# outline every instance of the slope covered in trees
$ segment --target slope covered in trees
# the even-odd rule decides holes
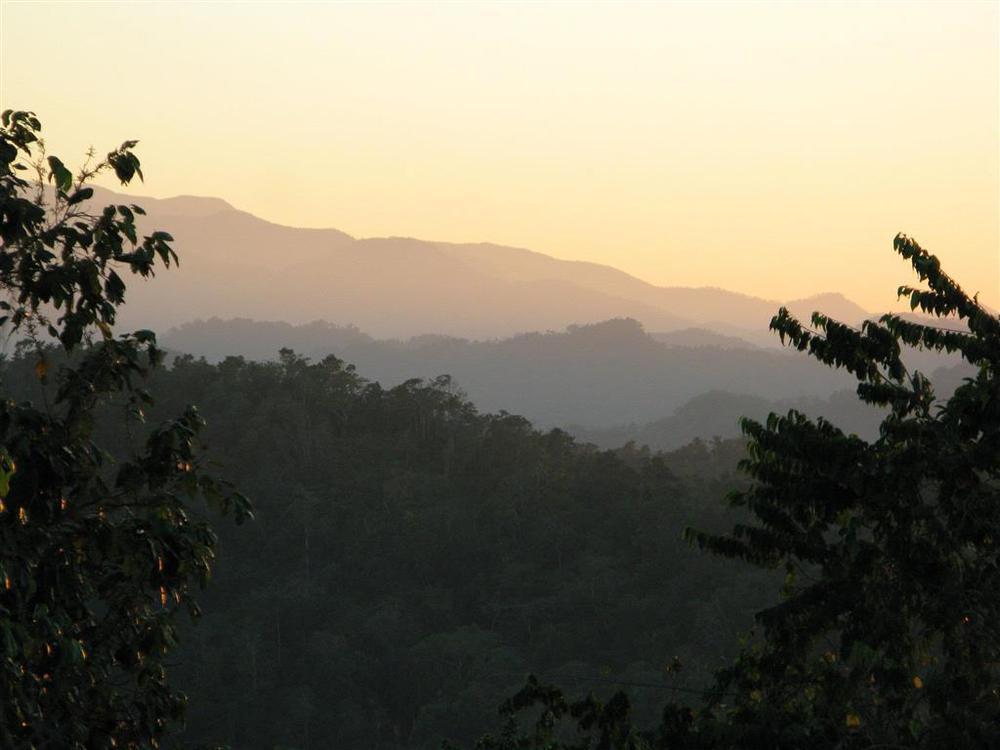
[[[598,429],[566,425],[566,430],[582,441],[589,442],[606,449],[617,447],[632,442],[657,450],[671,450],[682,446],[695,439],[734,438],[739,436],[741,419],[746,418],[762,421],[771,413],[783,414],[793,409],[812,418],[822,417],[837,424],[843,431],[870,440],[878,437],[880,426],[888,411],[860,402],[853,390],[844,389],[835,392],[827,398],[805,397],[770,400],[758,396],[717,391],[710,391],[693,398],[666,417],[649,422]],[[938,400],[948,399],[966,378],[975,375],[975,369],[965,363],[948,367],[939,367],[929,375]]]
[[[740,418],[765,419],[770,412],[785,413],[791,408],[814,417],[836,418],[844,430],[868,438],[876,436],[882,416],[878,411],[858,404],[855,394],[847,389],[835,392],[829,398],[807,397],[792,399],[771,400],[757,396],[715,390],[696,396],[666,417],[642,424],[622,425],[604,429],[589,429],[569,424],[566,429],[578,439],[608,449],[631,442],[648,447],[653,450],[670,450],[678,448],[696,439],[710,439],[714,437],[732,439],[740,436]]]
[[[605,702],[591,696],[571,702],[562,690],[533,678],[503,706],[508,720],[499,736],[487,734],[477,745],[478,750],[613,750],[746,749],[996,748],[1000,742],[1000,598],[1000,559],[1000,318],[980,304],[943,271],[939,260],[905,235],[896,236],[894,246],[928,288],[901,286],[898,293],[916,309],[941,317],[957,316],[963,326],[928,325],[891,314],[857,329],[816,312],[806,327],[783,307],[770,324],[784,341],[829,366],[847,369],[858,381],[857,394],[863,403],[888,410],[874,441],[848,435],[828,420],[812,420],[797,412],[742,422],[749,444],[740,468],[751,477],[750,487],[730,492],[732,507],[747,510],[752,518],[723,535],[693,528],[686,536],[716,555],[787,573],[779,600],[756,614],[757,633],[743,643],[738,659],[718,673],[702,702],[667,701],[658,726],[642,725],[624,691]],[[903,361],[904,346],[959,353],[973,370],[946,400],[939,400],[929,379]],[[531,707],[538,719],[526,733],[516,716]]]
[[[783,411],[795,407],[812,416],[837,417],[846,429],[869,437],[877,431],[879,413],[859,403],[848,390],[851,377],[780,349],[753,348],[706,331],[688,330],[675,335],[647,333],[636,320],[614,320],[555,332],[526,334],[495,341],[472,341],[441,336],[423,336],[404,341],[375,339],[357,329],[318,322],[300,326],[244,320],[193,321],[162,336],[165,348],[218,361],[231,353],[256,360],[275,359],[280,348],[287,347],[318,361],[330,353],[355,364],[369,378],[389,388],[413,377],[433,378],[445,373],[484,411],[507,410],[527,417],[537,426],[563,428],[605,447],[617,447],[632,439],[655,448],[676,448],[695,438],[737,437],[739,416],[765,417],[769,409]],[[960,361],[954,356],[908,350],[907,361],[938,379],[938,370]],[[952,374],[941,373],[942,382],[955,380]]]
[[[531,333],[494,341],[473,341],[441,336],[424,336],[404,341],[376,340],[355,329],[317,323],[304,326],[237,320],[215,320],[181,326],[163,337],[164,346],[175,351],[205,356],[217,360],[231,353],[254,359],[274,358],[279,347],[288,346],[316,361],[331,353],[355,364],[365,375],[389,388],[413,377],[433,378],[445,373],[484,411],[510,410],[546,427],[574,425],[609,427],[671,413],[689,400],[713,389],[745,393],[772,400],[805,396],[824,397],[849,385],[850,378],[779,350],[756,349],[730,350],[714,346],[668,346],[646,333],[639,321],[623,319],[572,327],[563,332]]]
[[[151,383],[159,397],[149,419],[195,400],[208,423],[205,440],[227,472],[252,494],[258,522],[222,536],[218,564],[201,624],[184,632],[179,672],[190,699],[188,739],[254,749],[343,747],[436,748],[442,738],[468,742],[493,721],[498,704],[532,672],[609,691],[623,683],[651,684],[637,693],[649,721],[672,688],[693,689],[725,661],[762,598],[766,577],[702,555],[681,542],[681,530],[689,523],[722,531],[732,519],[717,499],[732,484],[740,443],[698,444],[662,457],[636,450],[601,452],[577,444],[562,431],[539,432],[520,416],[481,414],[443,379],[382,389],[334,358],[311,364],[287,351],[277,363],[252,363],[234,357],[215,365],[181,357]],[[28,361],[11,361],[4,378],[38,392]],[[676,655],[684,662],[684,673],[668,676],[663,670]]]
[[[33,114],[5,112],[0,147],[0,283],[5,320],[24,338],[0,370],[5,397],[0,407],[0,745],[18,748],[156,748],[183,716],[187,699],[166,676],[168,666],[192,694],[186,739],[249,748],[377,747],[398,750],[471,742],[526,670],[591,695],[575,702],[535,677],[503,707],[508,723],[476,744],[482,750],[615,750],[996,747],[1000,741],[1000,562],[1000,320],[945,275],[938,260],[903,235],[894,244],[930,289],[899,289],[921,312],[959,318],[963,327],[939,327],[892,314],[854,329],[817,312],[808,328],[783,307],[771,323],[784,341],[855,378],[860,401],[884,411],[877,435],[868,440],[797,412],[745,420],[747,481],[732,472],[741,442],[697,442],[665,455],[627,445],[612,452],[578,443],[561,430],[538,431],[522,416],[479,413],[446,376],[383,388],[331,355],[314,364],[285,348],[275,362],[178,358],[164,371],[153,333],[112,334],[125,289],[119,270],[145,277],[176,261],[168,233],[138,234],[138,205],[110,205],[97,216],[75,207],[91,197],[85,181],[104,168],[125,182],[141,172],[130,141],[76,179],[55,156],[36,166],[57,187],[52,205],[13,172],[39,143]],[[218,578],[202,628],[178,630],[178,612],[199,613],[193,588],[213,571],[217,539],[196,499],[248,518],[249,506],[227,481],[205,472],[198,435],[210,442],[224,473],[255,493],[261,520],[248,534],[224,534]],[[903,356],[914,348],[959,355],[969,369],[944,371],[947,400]],[[570,329],[586,343],[610,329],[633,343],[644,336],[634,322]],[[562,353],[557,338],[527,335],[522,343],[539,358]],[[700,556],[677,542],[683,536],[718,556]],[[534,725],[516,718],[522,709],[541,710]],[[728,488],[730,510],[712,501]],[[203,403],[211,428],[188,403]],[[741,638],[755,611],[757,631]],[[436,338],[430,351],[455,344]],[[154,402],[140,378],[161,394]]]

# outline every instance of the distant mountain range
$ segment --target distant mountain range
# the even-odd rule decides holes
[[[739,418],[744,417],[762,421],[771,412],[784,414],[793,408],[810,416],[827,418],[847,433],[856,434],[866,439],[874,439],[885,412],[861,402],[853,390],[846,389],[835,392],[825,398],[812,396],[787,399],[770,400],[759,396],[715,390],[696,396],[668,416],[648,422],[598,429],[569,425],[566,429],[580,439],[606,449],[616,448],[631,441],[658,450],[672,450],[680,447],[695,439],[730,438],[739,436]]]
[[[782,414],[794,409],[814,418],[823,417],[844,431],[871,440],[878,437],[880,423],[886,414],[886,410],[873,408],[859,399],[854,388],[835,391],[826,397],[802,396],[772,400],[748,393],[711,390],[694,397],[667,416],[657,419],[605,428],[591,428],[569,424],[566,429],[580,439],[606,449],[616,448],[631,441],[658,450],[671,450],[681,447],[694,439],[731,438],[740,435],[739,420],[742,416],[762,421],[771,412]],[[930,375],[938,400],[947,399],[965,378],[975,376],[975,368],[954,358],[944,357],[936,359],[924,358],[925,374]]]
[[[591,325],[573,326],[562,332],[522,334],[502,340],[474,341],[435,334],[403,340],[378,340],[355,328],[322,323],[294,326],[287,323],[213,319],[185,324],[161,336],[161,343],[170,350],[218,360],[229,354],[257,360],[276,359],[280,348],[287,347],[315,360],[331,354],[356,365],[360,374],[389,388],[415,376],[430,378],[447,373],[481,410],[520,413],[542,427],[578,425],[581,430],[613,428],[631,423],[640,424],[670,415],[705,392],[722,391],[771,402],[812,403],[855,385],[854,378],[843,371],[830,369],[801,353],[785,349],[759,348],[710,332],[677,332],[679,343],[670,343],[672,334],[649,335],[635,319],[617,319]],[[956,358],[911,352],[910,364],[928,373],[955,364]],[[723,410],[722,418],[733,430],[740,412]],[[707,420],[701,427],[716,435],[718,421]],[[821,413],[837,414],[840,406]]]
[[[670,332],[693,327],[704,328],[757,345],[774,346],[774,339],[765,329],[781,303],[721,289],[655,286],[612,267],[593,263],[561,260],[530,250],[490,244],[454,244],[399,237],[357,239],[335,229],[306,229],[281,226],[236,209],[221,199],[184,196],[167,199],[136,198],[98,189],[92,203],[140,203],[149,213],[143,227],[165,229],[175,237],[181,269],[160,274],[153,283],[133,282],[122,323],[162,330],[194,319],[243,317],[300,324],[316,320],[355,325],[376,337],[406,337],[430,333],[482,339],[532,331],[561,330],[567,326],[623,317],[637,319],[650,331]],[[816,308],[846,322],[858,323],[869,313],[838,293],[785,302],[794,313],[806,317]]]
[[[173,234],[182,265],[148,283],[133,278],[121,321],[124,327],[174,328],[160,338],[169,349],[217,360],[229,355],[272,360],[284,346],[317,360],[331,353],[357,366],[361,374],[388,387],[412,378],[449,374],[481,410],[520,413],[542,427],[569,427],[586,439],[608,447],[632,439],[664,449],[696,437],[735,435],[737,417],[793,407],[839,419],[850,430],[869,435],[879,420],[855,402],[852,377],[782,348],[766,326],[781,303],[715,288],[657,287],[606,265],[559,260],[530,250],[487,244],[451,244],[404,238],[356,239],[335,229],[303,229],[277,225],[236,209],[221,199],[184,196],[168,199],[133,198],[98,189],[93,203],[140,203],[149,213],[144,228],[162,228]],[[804,320],[816,309],[852,325],[874,316],[840,294],[825,294],[784,303]],[[927,373],[956,364],[956,358],[909,351],[909,364]]]
[[[761,346],[741,337],[723,334],[704,328],[685,328],[666,332],[650,333],[651,337],[655,340],[672,347],[684,347],[701,348],[708,347],[724,349],[755,349]],[[777,338],[772,336],[771,346],[778,347],[778,342]]]

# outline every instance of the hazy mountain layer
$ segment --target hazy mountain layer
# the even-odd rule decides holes
[[[730,350],[715,347],[669,346],[652,338],[636,320],[615,320],[589,326],[574,326],[561,333],[532,333],[494,341],[472,341],[440,336],[424,336],[405,341],[378,341],[354,329],[318,323],[297,327],[288,324],[218,319],[184,325],[162,337],[163,344],[174,351],[202,355],[215,360],[232,353],[254,359],[275,359],[280,347],[289,347],[316,360],[331,353],[356,365],[361,373],[387,387],[415,377],[433,377],[446,373],[485,411],[505,410],[524,415],[540,426],[584,425],[611,426],[669,414],[692,398],[710,390],[727,390],[772,399],[827,395],[850,385],[851,377],[816,365],[812,360],[785,350],[744,349]]]
[[[838,390],[826,398],[804,397],[773,400],[743,393],[712,391],[696,396],[666,417],[643,423],[596,429],[570,425],[566,429],[579,439],[607,449],[617,448],[631,442],[657,450],[672,450],[685,445],[694,439],[733,438],[740,435],[739,421],[743,416],[760,421],[772,412],[782,414],[794,409],[814,418],[823,417],[847,433],[856,434],[865,439],[872,440],[878,437],[880,424],[886,413],[859,400],[854,389]],[[966,377],[973,377],[976,371],[965,363],[938,368],[931,375],[938,400],[948,398]]]
[[[162,200],[124,196],[100,189],[92,202],[97,207],[109,202],[138,203],[149,211],[143,227],[165,229],[175,237],[182,268],[159,275],[153,284],[131,283],[130,301],[124,312],[123,324],[161,329],[197,318],[245,317],[303,323],[318,319],[354,325],[378,337],[404,337],[428,333],[484,338],[591,323],[619,316],[640,320],[649,330],[666,331],[701,326],[770,346],[767,323],[781,303],[720,289],[655,286],[607,265],[561,260],[528,250],[489,244],[451,244],[400,237],[357,239],[335,229],[302,229],[278,225],[243,212],[218,199],[186,196]],[[793,311],[806,317],[817,307],[851,323],[861,321],[867,312],[835,293],[788,303]]]
[[[696,348],[711,347],[726,349],[752,349],[759,348],[759,345],[744,338],[722,334],[705,328],[686,328],[667,332],[651,332],[650,335],[656,340],[669,346],[692,347]],[[777,338],[772,336],[770,343],[771,348],[780,348],[780,343]]]
[[[817,402],[856,384],[850,375],[820,366],[800,353],[786,349],[722,348],[718,333],[681,332],[684,345],[670,345],[645,332],[637,321],[620,319],[587,326],[572,326],[564,332],[523,334],[504,340],[474,341],[444,336],[423,336],[405,340],[378,340],[354,328],[316,322],[298,327],[286,323],[214,319],[186,324],[160,337],[167,348],[217,361],[230,354],[257,360],[275,359],[283,346],[316,360],[332,354],[355,365],[364,376],[389,387],[412,378],[448,374],[484,411],[504,410],[526,416],[539,426],[579,425],[585,428],[616,428],[622,439],[599,439],[600,444],[620,444],[629,438],[648,439],[619,426],[631,423],[643,424],[671,414],[698,396],[715,409],[709,414],[680,415],[668,432],[678,438],[647,440],[659,447],[672,447],[694,437],[735,434],[736,419],[742,414],[762,417],[777,401],[829,417],[847,414],[853,404]],[[929,373],[955,359],[912,352],[910,360]],[[721,390],[752,401],[733,403],[703,394]]]
[[[869,439],[876,437],[883,413],[859,401],[853,390],[846,389],[836,392],[827,398],[810,397],[774,400],[752,395],[713,391],[696,396],[667,417],[643,424],[626,425],[605,429],[590,429],[570,425],[567,430],[581,441],[592,443],[602,448],[616,448],[631,441],[655,450],[671,450],[685,445],[694,439],[733,438],[740,435],[739,421],[742,416],[761,421],[771,412],[783,414],[794,408],[813,417],[824,416],[845,431]]]

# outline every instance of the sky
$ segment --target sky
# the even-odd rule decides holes
[[[186,194],[217,196],[268,220],[296,226],[335,227],[359,237],[397,235],[449,241],[489,241],[612,265],[659,285],[718,286],[779,300],[838,290],[873,311],[893,305],[897,285],[913,281],[910,270],[891,250],[892,236],[904,231],[940,257],[950,274],[989,305],[1000,308],[1000,2],[586,3],[59,2],[0,0],[0,107],[34,110],[43,122],[49,151],[76,165],[90,144],[101,152],[136,137],[147,181],[131,192],[159,197]]]

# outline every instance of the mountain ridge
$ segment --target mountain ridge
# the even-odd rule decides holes
[[[404,337],[432,333],[487,339],[529,331],[552,330],[619,317],[636,318],[649,329],[663,332],[701,327],[763,345],[774,345],[766,326],[782,302],[715,287],[658,286],[607,264],[556,258],[534,250],[489,243],[450,243],[402,237],[357,238],[334,228],[299,228],[268,221],[217,198],[183,196],[161,199],[127,196],[103,188],[95,192],[94,202],[136,203],[147,209],[140,228],[161,227],[175,236],[181,269],[159,275],[155,284],[134,284],[123,316],[127,324],[161,329],[201,317],[279,319],[301,324],[317,319],[356,325],[378,337]],[[815,297],[834,302],[857,324],[864,309],[834,292]],[[813,296],[787,303],[794,313],[808,317]]]

